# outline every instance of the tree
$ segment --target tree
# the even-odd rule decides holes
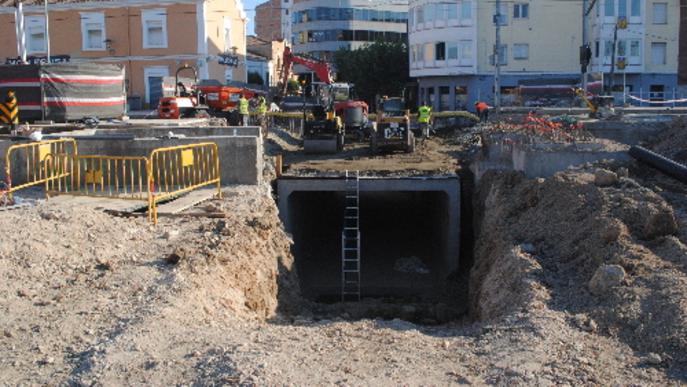
[[[264,85],[264,81],[261,75],[257,72],[251,72],[253,71],[247,73],[247,80],[249,84],[251,84]]]
[[[372,106],[376,95],[400,96],[409,77],[409,63],[407,47],[404,43],[396,42],[377,42],[354,50],[343,48],[334,53],[334,62],[337,72],[337,81],[353,83],[356,89],[359,98],[364,100]]]

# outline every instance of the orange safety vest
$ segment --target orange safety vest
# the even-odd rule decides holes
[[[479,102],[476,108],[478,112],[480,112],[484,111],[488,109],[488,105],[487,104],[483,102]]]
[[[0,103],[0,122],[7,124],[19,124],[19,108],[18,103],[16,97],[13,97],[3,103]]]

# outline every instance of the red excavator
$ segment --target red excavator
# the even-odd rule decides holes
[[[334,106],[325,106],[325,109],[329,110],[333,108],[336,116],[340,117],[346,130],[351,132],[356,131],[361,131],[367,125],[368,105],[363,101],[351,99],[353,85],[345,83],[335,83],[332,78],[331,73],[331,69],[328,63],[298,55],[293,53],[289,47],[286,47],[284,52],[283,63],[282,96],[286,95],[288,81],[292,74],[292,68],[294,63],[299,64],[313,71],[319,80],[327,86],[326,90],[321,90],[319,94],[325,97],[329,101],[324,101],[323,105],[330,104]]]

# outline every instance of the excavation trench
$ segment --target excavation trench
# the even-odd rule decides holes
[[[458,177],[440,178],[361,178],[359,199],[360,249],[360,286],[363,299],[378,298],[432,303],[445,293],[448,278],[457,271],[460,261],[460,185]],[[278,181],[278,191],[280,216],[288,232],[292,234],[294,241],[293,251],[303,296],[315,302],[336,302],[341,300],[342,280],[342,234],[346,201],[346,180],[332,178],[283,178]]]

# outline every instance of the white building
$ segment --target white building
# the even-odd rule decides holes
[[[643,99],[671,99],[673,90],[677,87],[677,77],[680,13],[678,0],[649,1],[643,0],[602,0],[597,2],[591,14],[591,24],[592,71],[606,75],[606,82],[610,84],[611,63],[616,62],[613,81],[615,91],[622,92],[624,84],[627,92],[638,96],[641,92]],[[616,26],[618,25],[614,56],[613,48]]]

